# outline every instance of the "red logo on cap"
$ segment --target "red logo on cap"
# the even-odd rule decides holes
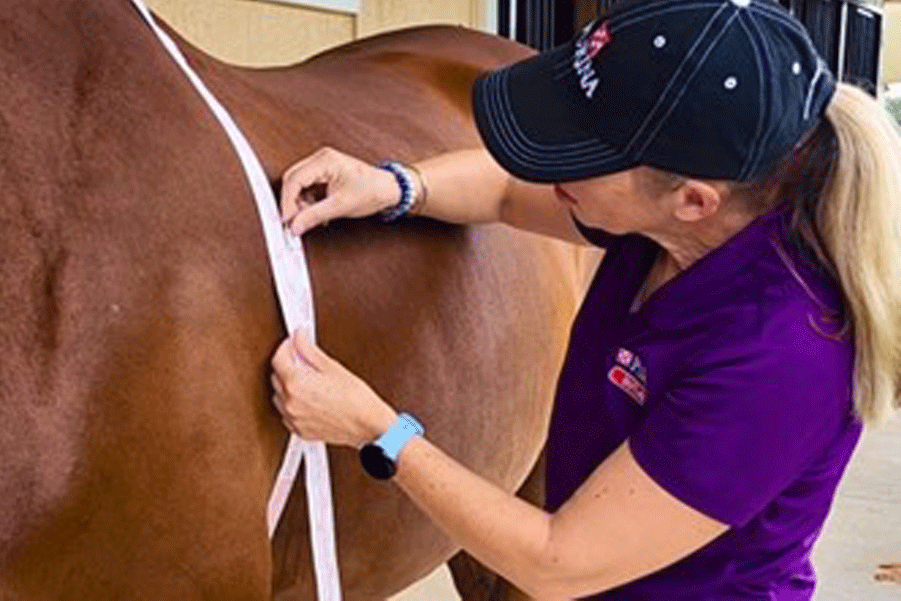
[[[607,23],[605,22],[589,37],[587,52],[588,56],[592,59],[612,40],[611,35]]]

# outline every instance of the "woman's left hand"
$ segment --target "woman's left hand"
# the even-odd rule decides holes
[[[306,440],[319,440],[330,444],[351,446],[358,448],[385,432],[397,416],[396,412],[371,389],[365,382],[320,349],[303,332],[299,331],[280,345],[272,360],[273,369],[272,382],[275,392],[274,402],[281,413],[286,427]]]

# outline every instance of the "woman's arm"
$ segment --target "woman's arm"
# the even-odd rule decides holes
[[[425,438],[415,436],[401,451],[394,480],[431,520],[471,555],[533,597],[543,601],[567,600],[612,588],[672,564],[725,532],[728,527],[682,503],[654,482],[637,464],[626,442],[603,462],[563,506],[551,514],[509,493],[454,460]],[[275,399],[287,427],[306,438],[358,448],[387,430],[398,414],[365,383],[299,333],[281,345],[273,358]]]
[[[501,222],[523,230],[538,233],[579,244],[588,243],[575,226],[566,205],[557,199],[552,185],[526,182],[513,177],[501,168],[484,148],[447,153],[415,164],[416,169],[422,173],[428,192],[424,209],[415,212],[440,220],[457,223]]]
[[[580,244],[588,244],[574,224],[565,205],[557,199],[552,186],[524,182],[512,177],[499,166],[485,149],[453,151],[415,164],[423,179],[417,182],[415,213],[448,222],[461,224],[503,222],[518,228],[547,235]],[[281,205],[283,218],[290,223],[293,231],[299,234],[336,218],[368,216],[394,206],[399,200],[399,188],[392,174],[338,151],[325,148],[300,161],[287,170],[283,178]],[[317,184],[326,186],[325,198],[313,201],[311,190]]]
[[[607,459],[557,512],[551,514],[508,493],[459,464],[427,440],[416,437],[403,450],[394,480],[438,526],[475,558],[531,596],[542,601],[568,600],[610,589],[660,569],[690,554],[726,531],[728,527],[701,514],[669,495],[640,469],[625,443]]]

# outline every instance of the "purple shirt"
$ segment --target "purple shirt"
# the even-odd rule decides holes
[[[782,203],[661,286],[634,314],[629,310],[660,249],[656,242],[637,234],[617,236],[579,228],[608,250],[574,323],[568,354],[560,377],[547,446],[545,509],[555,512],[596,467],[627,439],[636,461],[653,480],[674,497],[731,529],[693,554],[657,572],[586,600],[809,600],[816,582],[809,555],[828,513],[837,485],[861,433],[861,425],[852,414],[853,337],[834,338],[843,318],[841,289],[786,235],[790,204]]]

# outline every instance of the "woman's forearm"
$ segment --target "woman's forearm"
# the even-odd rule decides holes
[[[552,185],[526,182],[513,177],[497,164],[488,151],[483,148],[451,152],[437,156],[413,165],[421,174],[426,189],[425,202],[414,208],[413,213],[453,223],[486,223],[501,222],[519,229],[561,239],[578,244],[588,244],[573,223],[567,207],[559,201]],[[418,191],[420,195],[424,192],[420,185]]]
[[[547,544],[550,532],[551,514],[509,493],[457,462],[425,438],[415,437],[403,449],[394,480],[429,518],[472,556],[534,598],[542,599],[545,589],[544,581]]]
[[[485,223],[501,221],[501,208],[509,186],[510,176],[498,166],[484,148],[449,152],[414,164],[422,175],[427,191],[424,206],[414,208],[415,213],[451,223]]]

